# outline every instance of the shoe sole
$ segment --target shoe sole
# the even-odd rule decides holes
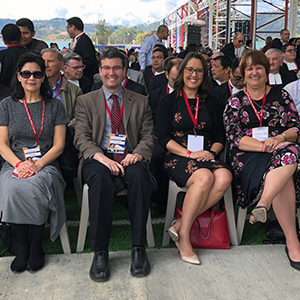
[[[261,208],[257,208],[253,209],[252,214],[257,220],[263,223],[265,223],[267,220],[267,209],[264,207],[259,207]]]

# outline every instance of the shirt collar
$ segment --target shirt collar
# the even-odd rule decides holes
[[[116,95],[119,102],[121,101],[122,103],[123,97],[123,88],[121,87],[117,92],[113,93],[109,91],[103,86],[103,91],[106,101],[109,101],[111,99],[111,95],[114,94]]]

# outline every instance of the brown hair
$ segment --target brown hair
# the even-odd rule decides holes
[[[268,59],[265,54],[257,50],[248,50],[247,52],[243,52],[239,66],[240,70],[242,76],[245,77],[245,69],[250,66],[253,65],[262,65],[265,69],[267,75],[269,74],[270,66],[269,60]]]

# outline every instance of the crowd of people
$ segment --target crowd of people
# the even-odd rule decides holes
[[[70,155],[72,146],[75,150],[80,185],[88,184],[91,244],[94,255],[89,275],[93,281],[106,282],[110,276],[108,248],[111,234],[115,196],[123,189],[127,189],[127,201],[132,231],[132,243],[130,272],[132,276],[141,277],[147,276],[151,269],[146,250],[146,224],[152,200],[163,209],[166,204],[169,178],[180,187],[188,187],[182,206],[182,217],[174,221],[168,232],[175,243],[184,262],[199,265],[200,261],[190,242],[190,230],[196,217],[211,208],[220,200],[231,183],[235,186],[234,200],[244,209],[254,205],[250,218],[251,223],[266,222],[271,205],[286,237],[286,253],[291,266],[300,271],[300,247],[295,226],[295,206],[300,203],[300,178],[297,169],[300,153],[299,143],[300,87],[298,38],[290,39],[288,29],[282,29],[279,39],[266,38],[266,46],[259,50],[252,50],[252,40],[245,42],[242,32],[235,32],[231,42],[214,53],[207,47],[190,44],[177,55],[163,45],[169,34],[168,26],[160,25],[155,35],[146,38],[137,57],[135,50],[125,52],[114,47],[105,47],[97,54],[80,18],[74,17],[67,20],[67,28],[72,44],[60,51],[55,43],[50,46],[35,38],[33,22],[25,18],[4,26],[1,32],[7,49],[0,52],[1,73],[0,79],[0,154],[3,158],[0,176],[0,198],[1,220],[12,225],[16,234],[18,252],[11,264],[12,272],[37,271],[45,264],[42,237],[46,221],[50,222],[50,239],[55,240],[66,219],[64,200],[65,177],[74,176],[64,172],[61,159],[62,154]],[[220,154],[226,147],[228,151],[226,162],[220,160]]]

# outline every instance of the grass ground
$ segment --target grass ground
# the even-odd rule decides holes
[[[65,193],[66,208],[68,224],[68,231],[72,252],[76,252],[76,246],[78,234],[80,214],[80,210],[72,184],[73,183],[68,183]],[[109,249],[110,251],[129,250],[131,249],[131,229],[129,225],[116,225],[113,226]],[[244,245],[251,245],[262,244],[263,239],[265,239],[265,233],[268,223],[258,223],[251,225],[246,221],[242,243]],[[63,253],[59,237],[55,242],[52,243],[49,238],[49,228],[46,228],[44,235],[44,250],[46,254],[59,254]],[[125,205],[125,196],[117,197],[115,203],[114,220],[129,220],[129,215]],[[161,248],[164,225],[164,223],[162,222],[158,224],[153,224],[153,228],[156,248]],[[89,229],[88,227],[88,232],[84,252],[90,252]],[[152,210],[152,219],[153,221],[158,217],[155,217],[154,210]],[[174,247],[173,241],[172,243],[171,241],[168,247]],[[2,246],[0,240],[0,250]]]

